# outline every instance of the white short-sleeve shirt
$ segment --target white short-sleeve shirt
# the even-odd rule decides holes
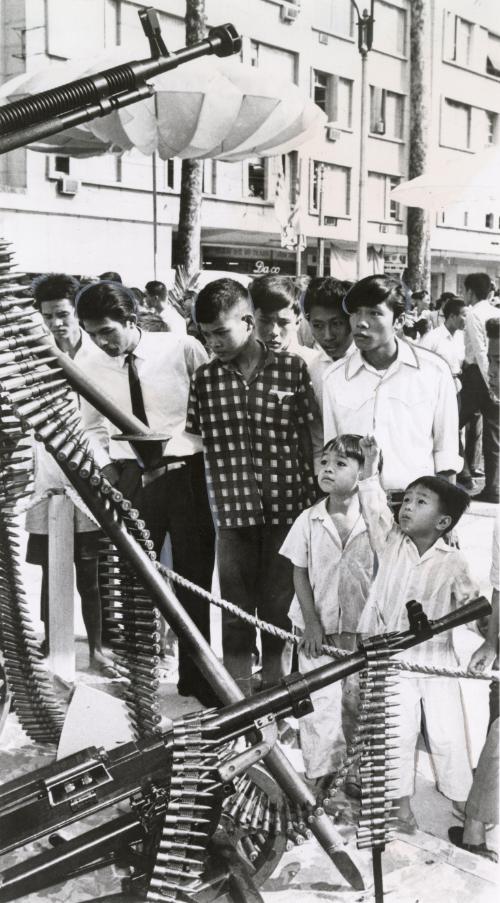
[[[295,566],[307,569],[314,597],[316,611],[326,634],[346,632],[355,633],[360,615],[367,599],[373,572],[373,555],[361,513],[343,547],[337,530],[326,508],[326,498],[301,513],[291,528],[280,550],[280,554],[289,559]],[[295,594],[289,613],[290,618],[297,627],[304,629],[305,625],[299,601]]]

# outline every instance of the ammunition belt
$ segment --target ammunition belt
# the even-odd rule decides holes
[[[28,736],[36,742],[57,743],[63,726],[64,715],[44,665],[32,627],[22,581],[16,512],[18,501],[32,492],[32,459],[31,444],[25,440],[23,427],[3,382],[3,376],[14,392],[22,391],[32,377],[19,346],[25,333],[17,331],[16,325],[20,317],[19,311],[13,315],[12,306],[26,304],[15,295],[24,288],[11,271],[11,254],[5,241],[0,241],[0,519],[0,647],[3,653],[8,685],[18,720]]]
[[[173,748],[172,771],[169,798],[156,853],[156,857],[147,895],[147,901],[177,901],[193,894],[201,882],[201,878],[205,865],[205,854],[210,828],[214,828],[215,792],[221,785],[217,774],[220,758],[213,746],[204,739],[203,722],[212,714],[196,712],[173,723]]]
[[[393,699],[397,694],[394,688],[398,676],[386,648],[383,637],[368,641],[365,645],[368,667],[360,674],[360,696],[363,707],[362,726],[366,737],[360,761],[361,808],[357,838],[357,848],[384,849],[386,843],[393,838],[391,827],[396,817],[391,814],[391,800],[394,796],[392,773],[397,769],[397,746],[393,741],[399,736],[394,731],[397,726],[397,702]]]
[[[47,673],[38,654],[22,592],[19,566],[14,556],[14,532],[9,517],[14,516],[16,503],[21,496],[29,494],[30,466],[24,462],[18,443],[26,433],[33,432],[37,440],[43,443],[106,532],[111,527],[128,538],[128,548],[138,544],[154,566],[155,552],[144,523],[129,501],[107,481],[96,464],[89,443],[82,430],[74,393],[60,367],[54,365],[54,358],[40,331],[39,316],[29,299],[16,297],[17,288],[3,284],[0,288],[0,399],[2,419],[0,429],[0,500],[4,503],[0,526],[6,539],[0,563],[0,580],[8,586],[0,604],[0,633],[5,656],[5,669],[19,719],[32,738],[57,741],[64,717],[51,690]],[[108,543],[103,553],[105,599],[112,625],[112,646],[117,658],[117,670],[128,682],[125,698],[134,731],[138,737],[147,737],[161,730],[162,720],[158,712],[157,693],[159,682],[157,647],[159,616],[150,596],[140,583],[125,557]],[[0,243],[0,271],[3,257],[12,257]]]

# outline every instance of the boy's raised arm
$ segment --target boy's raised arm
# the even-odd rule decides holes
[[[387,502],[386,496],[380,484],[379,475],[380,450],[374,436],[367,436],[360,440],[360,445],[364,459],[360,472],[359,493],[361,512],[367,528],[371,546],[375,554],[379,555],[383,552],[387,538],[394,525],[394,519]]]

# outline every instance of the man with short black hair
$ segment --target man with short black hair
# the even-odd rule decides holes
[[[166,324],[169,332],[182,334],[186,334],[187,330],[186,320],[176,309],[168,299],[168,292],[164,283],[157,280],[152,280],[146,283],[145,288],[146,293],[145,304],[151,309],[160,315]]]
[[[439,354],[449,365],[453,375],[457,391],[460,391],[461,386],[460,377],[465,355],[463,333],[465,322],[465,312],[466,306],[464,300],[454,295],[446,301],[443,307],[444,322],[440,325],[422,337],[421,346]]]
[[[374,434],[383,451],[384,459],[382,482],[396,500],[401,497],[404,487],[418,476],[437,474],[453,480],[460,461],[458,454],[458,414],[455,388],[448,365],[437,356],[420,347],[396,338],[395,325],[404,317],[405,303],[403,288],[399,282],[386,275],[367,276],[355,284],[345,297],[344,307],[348,314],[356,348],[354,352],[332,365],[323,381],[323,405],[325,442],[343,433]]]
[[[349,317],[342,306],[344,297],[352,286],[352,282],[342,281],[332,277],[318,277],[311,280],[305,293],[303,303],[304,315],[309,324],[318,354],[309,367],[312,384],[319,404],[322,405],[323,379],[333,362],[343,357],[354,349]]]
[[[142,514],[158,554],[161,550],[166,533],[171,536],[173,568],[182,576],[206,590],[210,590],[214,564],[214,529],[208,502],[200,440],[184,434],[190,378],[208,357],[197,339],[179,334],[142,331],[137,324],[137,306],[133,294],[123,285],[101,282],[86,287],[78,294],[77,315],[93,341],[104,353],[92,371],[93,378],[105,387],[107,393],[123,410],[140,418],[155,432],[169,437],[152,479],[143,479],[144,473],[128,443],[116,441],[109,435],[114,432],[103,416],[82,403],[82,413],[87,429],[101,445],[101,453],[108,463],[106,474]],[[183,696],[192,695],[205,705],[217,705],[217,698],[192,659],[185,644],[180,640],[178,692]],[[187,588],[179,587],[175,589],[181,602],[207,640],[210,636],[210,608]]]

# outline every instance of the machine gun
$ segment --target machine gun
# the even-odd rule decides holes
[[[0,153],[4,153],[68,129],[150,97],[154,94],[154,87],[147,83],[148,79],[202,56],[214,54],[222,58],[237,53],[241,50],[241,38],[230,23],[210,29],[207,39],[173,53],[169,53],[162,38],[157,12],[150,6],[139,11],[141,22],[150,46],[151,58],[131,61],[85,77],[0,107]]]
[[[441,619],[429,622],[418,603],[408,603],[410,630],[384,635],[362,643],[356,653],[303,675],[297,672],[274,687],[219,710],[198,712],[176,721],[153,740],[127,743],[111,751],[89,748],[2,786],[0,793],[0,852],[4,853],[51,833],[55,847],[0,873],[0,903],[5,903],[110,862],[128,866],[131,874],[122,886],[122,900],[210,900],[227,891],[234,900],[261,900],[258,887],[283,849],[283,811],[287,807],[277,788],[256,765],[273,750],[277,737],[276,718],[291,715],[301,717],[312,710],[310,693],[366,668],[374,648],[389,657],[457,626],[472,621],[491,610],[488,601],[481,596]],[[91,814],[107,810],[128,799],[130,812],[110,813],[102,824],[67,841],[53,833]],[[306,807],[306,823],[330,821],[323,809]],[[230,742],[244,734],[250,745],[241,754],[234,753]],[[351,862],[338,838],[336,852]],[[235,819],[238,810],[244,817]]]

